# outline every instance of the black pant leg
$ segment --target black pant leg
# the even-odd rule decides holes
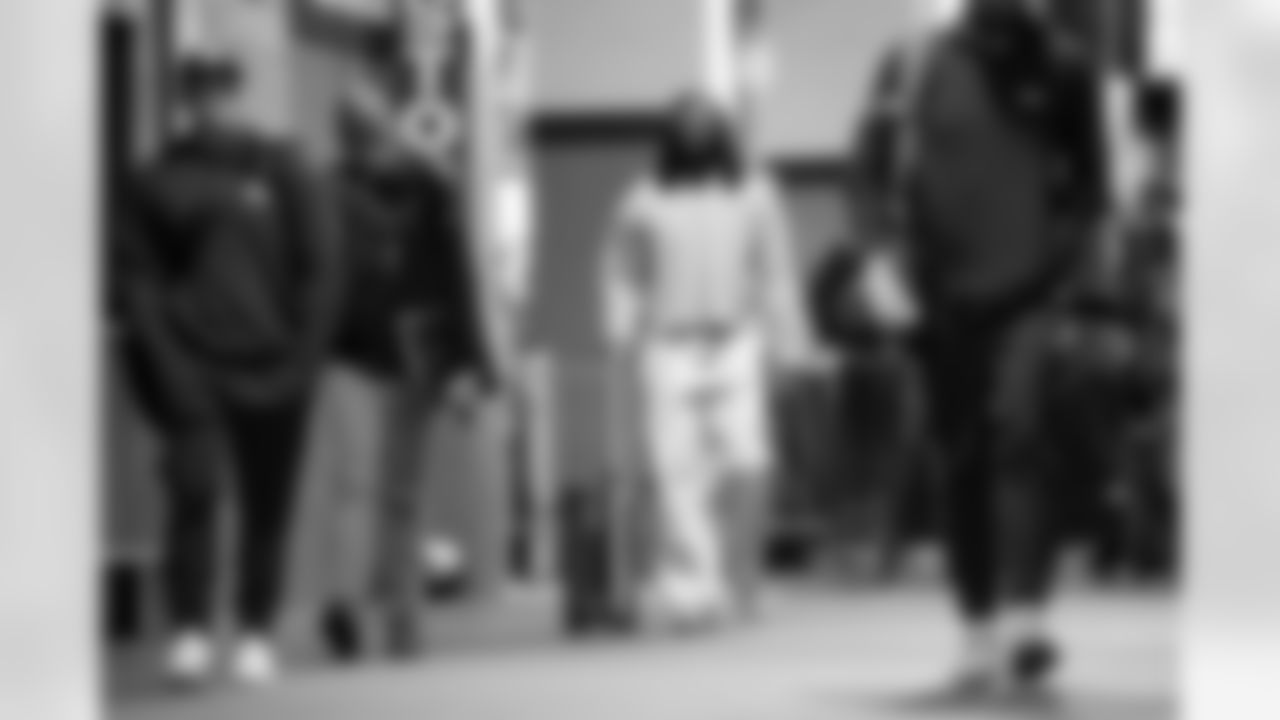
[[[1002,600],[1013,606],[1024,607],[1039,607],[1047,601],[1052,591],[1060,552],[1064,538],[1064,495],[1057,491],[1061,477],[1057,468],[1019,463],[1000,466],[998,476],[1000,499],[1000,549],[1004,574],[1002,581]]]
[[[312,393],[308,392],[300,397],[272,407],[232,407],[227,412],[232,455],[238,481],[240,512],[240,526],[237,562],[239,577],[235,607],[241,627],[250,632],[268,632],[275,621],[287,575],[286,561],[299,482],[300,463]]]
[[[999,367],[999,411],[995,424],[998,453],[995,470],[1000,502],[1000,542],[1002,561],[1002,601],[1018,607],[1038,607],[1046,603],[1051,593],[1073,503],[1072,493],[1066,493],[1068,481],[1088,497],[1093,495],[1085,485],[1098,481],[1095,476],[1106,472],[1106,464],[1096,440],[1109,431],[1105,415],[1087,412],[1096,405],[1100,388],[1078,373],[1073,361],[1053,341],[1056,321],[1051,317],[1027,317],[1011,335],[1011,341],[1002,349]]]
[[[162,475],[167,511],[164,533],[163,589],[170,624],[179,629],[209,631],[213,623],[214,591],[216,576],[218,527],[224,494],[220,476],[222,455],[219,435],[213,427],[162,433]]]
[[[928,330],[922,340],[922,354],[931,433],[942,457],[944,526],[949,576],[961,615],[967,621],[985,621],[995,612],[999,591],[995,485],[992,474],[995,451],[990,415],[991,391],[998,334],[991,328],[958,323]]]

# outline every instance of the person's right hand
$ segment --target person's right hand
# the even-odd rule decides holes
[[[887,253],[874,253],[867,258],[861,277],[857,281],[870,320],[881,329],[893,332],[906,332],[917,326],[921,319],[921,312],[916,299],[910,289],[898,260]]]

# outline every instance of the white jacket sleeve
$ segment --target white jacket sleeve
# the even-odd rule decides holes
[[[771,354],[785,366],[805,365],[818,350],[816,334],[804,300],[804,284],[797,256],[797,237],[793,230],[781,191],[771,178],[763,175],[753,181],[752,202],[759,219],[761,260],[760,269],[761,275],[760,294]]]
[[[601,306],[603,313],[604,337],[611,347],[625,346],[637,340],[648,288],[643,265],[646,237],[645,210],[647,186],[641,184],[633,187],[626,193],[606,234],[601,253]]]

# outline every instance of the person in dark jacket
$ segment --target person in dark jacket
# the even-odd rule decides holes
[[[1057,544],[1056,489],[1038,451],[1045,438],[1028,436],[1018,418],[1035,399],[1034,371],[1056,325],[1055,318],[1089,268],[1107,193],[1098,86],[1088,66],[1025,0],[971,0],[958,22],[927,38],[928,43],[897,49],[885,63],[866,119],[857,130],[853,178],[855,215],[868,239],[896,261],[915,304],[915,334],[926,380],[933,434],[945,458],[950,579],[970,641],[956,687],[963,691],[986,691],[1012,679],[1019,688],[1036,687],[1055,666],[1059,654],[1042,617],[1051,590]]]
[[[349,557],[352,568],[372,564],[370,577],[360,571],[347,577],[325,616],[324,629],[334,651],[345,658],[361,654],[381,634],[393,656],[417,655],[422,646],[421,613],[425,584],[420,551],[425,529],[422,514],[425,423],[447,405],[465,404],[467,389],[491,383],[492,375],[475,311],[475,296],[457,185],[448,168],[455,145],[456,118],[448,117],[427,125],[446,134],[430,135],[415,123],[415,77],[406,63],[396,32],[379,34],[367,61],[365,82],[355,86],[340,110],[342,153],[339,170],[349,262],[332,379],[349,406],[333,411],[352,416],[335,445],[362,449],[345,457],[343,483],[362,491],[337,494],[349,507],[334,508],[338,517],[372,519],[372,527],[338,528],[334,540],[342,552],[368,551],[365,563]],[[357,411],[358,395],[374,400],[374,417]]]
[[[233,609],[239,635],[230,669],[242,682],[268,682],[278,669],[270,637],[280,604],[299,464],[317,371],[329,348],[335,318],[337,251],[323,183],[286,147],[255,132],[241,114],[239,68],[227,57],[210,55],[182,60],[176,82],[183,126],[129,181],[120,201],[125,205],[112,240],[112,286],[122,347],[133,386],[160,434],[167,505],[164,594],[174,635],[167,668],[176,681],[199,681],[214,669],[214,581],[217,519],[229,470],[239,508]]]

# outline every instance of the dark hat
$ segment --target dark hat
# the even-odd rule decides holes
[[[179,60],[175,72],[175,90],[179,98],[187,100],[200,99],[235,91],[243,80],[241,69],[233,59],[222,55],[203,54],[185,57]]]

